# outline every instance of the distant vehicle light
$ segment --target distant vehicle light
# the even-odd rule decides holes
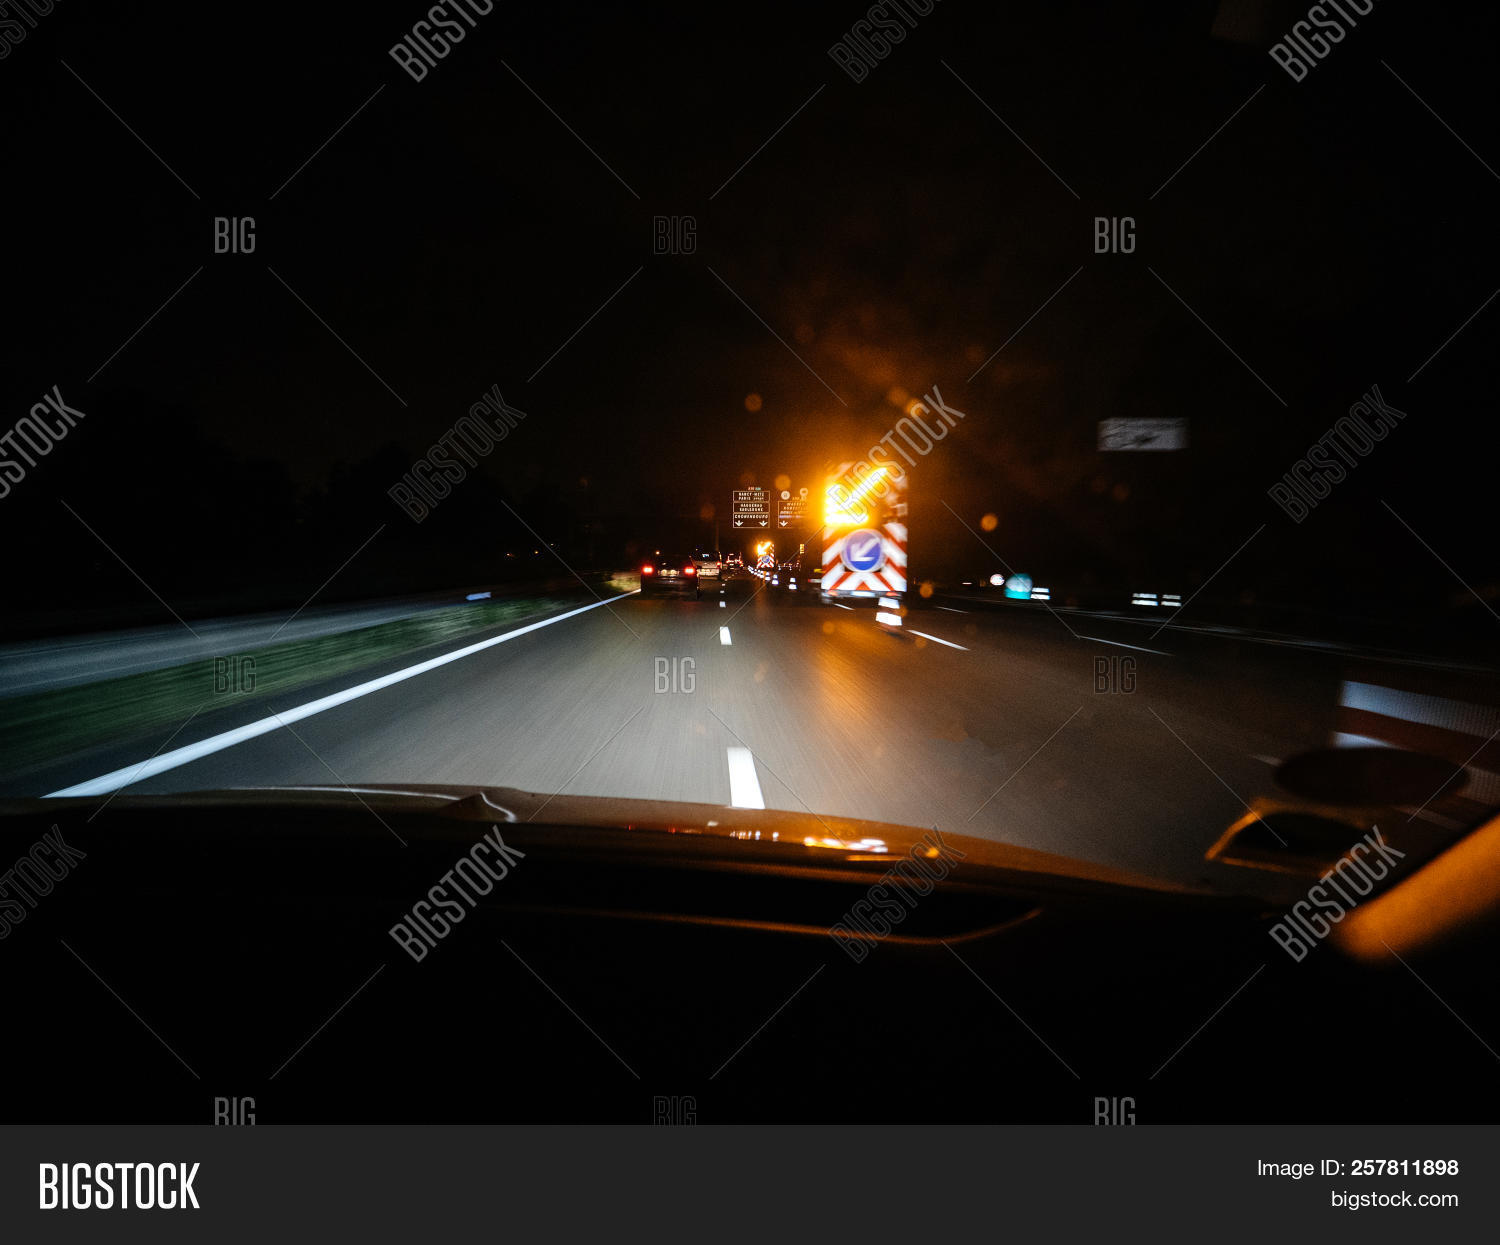
[[[684,575],[692,575],[696,574],[696,568],[690,564],[684,568]]]
[[[654,567],[648,564],[642,566],[642,574],[650,574],[654,573]]]
[[[998,573],[990,575],[989,583],[995,587],[1000,587],[1004,585],[1005,581],[1005,575]]]

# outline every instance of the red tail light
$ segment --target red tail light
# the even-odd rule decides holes
[[[684,568],[684,575],[692,575],[696,574],[696,569],[694,565],[689,565]]]
[[[642,574],[650,574],[654,573],[654,567],[648,564],[642,566]]]

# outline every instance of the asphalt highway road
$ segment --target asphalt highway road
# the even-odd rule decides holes
[[[833,607],[746,576],[707,589],[699,601],[625,595],[135,781],[130,792],[168,792],[255,785],[419,782],[504,785],[536,791],[749,805],[867,818],[987,837],[1180,880],[1224,879],[1225,866],[1204,863],[1203,853],[1254,798],[1277,794],[1273,767],[1285,757],[1328,745],[1340,725],[1350,679],[1369,687],[1371,663],[1335,653],[1245,643],[1227,635],[1179,633],[1041,609],[990,611],[957,598],[911,610],[899,631],[877,624],[874,610]],[[223,697],[182,728],[107,746],[6,783],[9,794],[51,793],[313,702],[431,658],[427,650],[323,685],[241,704]],[[447,653],[517,629],[509,624],[444,647]],[[1438,800],[1421,817],[1441,818]]]

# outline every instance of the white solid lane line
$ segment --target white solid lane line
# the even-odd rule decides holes
[[[740,746],[730,746],[727,750],[731,795],[730,806],[735,807],[761,809],[765,807],[755,768],[754,759],[750,749]]]
[[[1098,637],[1090,637],[1081,635],[1077,638],[1088,641],[1104,643],[1137,651],[1169,656],[1173,654],[1160,650],[1131,645]]]
[[[547,618],[442,655],[240,727],[170,751],[79,784],[49,793],[46,798],[101,795],[178,767],[335,707],[528,633],[601,607],[634,594],[630,592]]]
[[[730,631],[728,627],[724,626],[719,628],[719,636],[721,645],[728,646],[732,644]]]
[[[941,610],[963,614],[969,613],[967,611],[958,609],[951,607],[938,606],[937,608]]]
[[[970,651],[965,647],[929,634],[914,630],[909,629],[908,633],[940,644],[945,646],[963,651]]]

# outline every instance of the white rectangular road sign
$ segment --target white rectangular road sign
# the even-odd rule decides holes
[[[1105,452],[1153,451],[1173,451],[1186,449],[1188,442],[1188,421],[1184,418],[1151,419],[1147,418],[1113,418],[1100,421],[1098,427],[1098,451]]]
[[[758,529],[770,527],[770,496],[763,488],[756,487],[747,489],[732,490],[732,526],[738,529],[751,528]]]
[[[807,490],[803,489],[798,494],[784,489],[778,498],[777,525],[782,529],[792,526],[800,526],[806,521],[807,500]]]

